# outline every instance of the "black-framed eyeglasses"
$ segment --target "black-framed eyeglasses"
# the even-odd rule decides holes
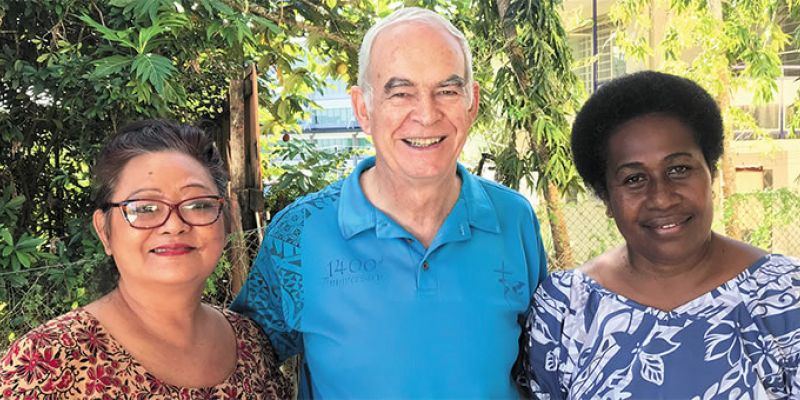
[[[173,204],[160,200],[150,199],[132,199],[114,203],[108,203],[103,207],[104,211],[111,207],[119,207],[126,222],[132,227],[138,229],[149,229],[161,227],[167,222],[173,210],[183,222],[191,226],[209,226],[218,220],[223,208],[224,200],[221,196],[210,195],[190,198]]]

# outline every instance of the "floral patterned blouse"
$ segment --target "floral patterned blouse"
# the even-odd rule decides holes
[[[669,312],[642,305],[606,289],[579,270],[556,272],[546,279],[537,291],[526,328],[524,367],[532,397],[543,399],[800,399],[800,261],[780,255],[767,255],[721,286]]]
[[[79,308],[37,327],[12,344],[0,362],[0,397],[4,399],[64,398],[104,399],[289,399],[289,388],[276,363],[274,354],[267,338],[250,319],[228,310],[221,310],[234,329],[238,346],[238,358],[236,368],[225,381],[214,387],[196,388],[178,387],[164,383],[150,373],[107,333],[95,317],[83,309]]]

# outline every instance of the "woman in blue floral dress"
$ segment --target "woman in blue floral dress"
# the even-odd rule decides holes
[[[695,83],[673,75],[643,71],[612,81],[596,92],[579,112],[572,131],[572,147],[578,172],[605,204],[608,215],[613,217],[625,242],[574,270],[553,273],[538,289],[527,324],[524,365],[527,383],[534,398],[556,399],[800,399],[800,261],[767,252],[711,231],[713,208],[713,177],[724,146],[721,114],[713,99]]]

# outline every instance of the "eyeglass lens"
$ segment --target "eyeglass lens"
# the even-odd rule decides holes
[[[165,223],[169,217],[171,208],[169,204],[158,200],[134,200],[126,203],[123,208],[124,213],[127,220],[133,228],[147,228],[159,226]],[[175,210],[183,221],[189,225],[198,226],[209,225],[215,222],[219,216],[222,205],[218,199],[213,197],[203,198],[190,199],[179,203],[175,206]]]

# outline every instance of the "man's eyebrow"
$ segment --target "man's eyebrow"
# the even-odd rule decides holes
[[[445,80],[441,81],[438,85],[438,87],[444,87],[451,86],[464,87],[465,85],[465,80],[461,76],[457,75],[454,74]]]
[[[399,87],[414,86],[410,80],[401,78],[397,78],[393,77],[388,80],[384,86],[384,92],[387,93],[393,89]]]

